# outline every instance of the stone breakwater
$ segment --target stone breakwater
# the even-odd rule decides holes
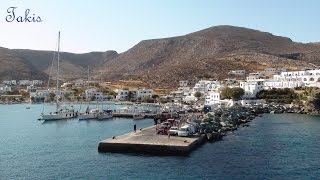
[[[155,126],[128,133],[120,136],[116,136],[99,142],[98,151],[101,152],[130,153],[137,153],[159,155],[187,155],[202,144],[207,140],[212,141],[221,140],[222,136],[226,135],[228,131],[232,131],[237,130],[242,123],[244,127],[245,125],[259,115],[255,108],[241,107],[232,107],[234,108],[218,109],[204,115],[198,115],[197,120],[192,120],[192,118],[188,118],[184,123],[191,123],[196,127],[197,131],[192,136],[186,137],[160,135],[158,134]]]
[[[251,121],[262,112],[257,111],[257,109],[253,107],[245,107],[237,106],[239,107],[234,107],[222,109],[223,108],[213,110],[213,112],[210,112],[206,114],[201,118],[201,122],[199,124],[199,134],[205,134],[208,140],[212,141],[213,140],[221,140],[224,135],[229,131],[234,131],[242,125],[243,126],[249,126],[245,123],[247,123]]]

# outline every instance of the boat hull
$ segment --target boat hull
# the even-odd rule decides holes
[[[146,117],[144,115],[140,114],[134,114],[133,117],[133,119],[137,120],[140,119],[144,119]]]
[[[113,115],[111,114],[100,114],[97,116],[97,120],[98,118],[100,120],[113,118]]]
[[[93,119],[97,119],[97,114],[81,114],[79,115],[78,116],[79,121],[80,120]]]
[[[77,117],[75,113],[60,113],[58,114],[52,114],[42,115],[42,118],[41,119],[45,121],[59,120],[66,119],[71,119]]]

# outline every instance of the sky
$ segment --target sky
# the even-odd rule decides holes
[[[320,25],[319,21],[320,15],[320,1],[314,0],[301,1],[297,0],[267,0],[263,1],[255,0],[140,0],[18,0],[0,0],[0,47],[16,49],[55,50],[58,31],[61,31],[61,51],[77,53],[84,53],[94,51],[100,51],[115,50],[120,53],[127,50],[143,40],[171,37],[183,35],[217,25],[230,25],[251,28],[281,36],[288,37],[297,42],[320,42]],[[17,7],[14,11],[16,20],[20,15],[24,19],[26,9],[30,9],[29,16],[37,18],[39,16],[43,22],[6,22],[7,16],[13,14],[7,12],[9,7]]]

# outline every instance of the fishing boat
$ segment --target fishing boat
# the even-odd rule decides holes
[[[89,107],[87,107],[86,112],[80,113],[79,112],[78,118],[79,120],[83,120],[96,119],[98,118],[99,110],[100,109],[89,109]]]
[[[113,111],[109,109],[105,110],[103,110],[99,111],[97,116],[98,120],[100,120],[109,119],[113,117]]]
[[[145,115],[141,113],[136,113],[134,114],[133,115],[133,119],[137,120],[140,119],[144,119],[145,117]]]
[[[61,105],[61,102],[59,102],[60,97],[61,93],[59,90],[59,78],[60,71],[59,67],[60,63],[60,31],[59,31],[58,35],[58,39],[57,58],[57,66],[56,89],[55,93],[56,103],[55,101],[56,106],[56,110],[47,114],[46,115],[43,111],[41,114],[41,116],[40,120],[49,121],[53,120],[57,120],[68,119],[77,117],[77,114],[79,114],[75,111],[73,106],[69,106],[71,107]],[[53,60],[54,62],[54,59]]]
[[[98,118],[99,110],[98,108],[90,108],[89,105],[90,107],[90,102],[87,97],[87,100],[86,100],[88,104],[85,112],[82,112],[80,111],[81,107],[80,105],[79,113],[80,112],[78,116],[78,119],[81,120],[97,119]],[[88,84],[90,79],[89,76],[89,67],[88,65],[87,77],[88,75],[87,84]],[[88,87],[87,88],[88,90]]]

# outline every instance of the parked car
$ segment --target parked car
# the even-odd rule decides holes
[[[172,127],[171,127],[169,131],[170,135],[178,135],[178,127],[174,126]]]
[[[164,126],[168,128],[168,130],[171,126],[172,125],[168,122],[164,122],[160,124],[162,125],[160,126]]]
[[[157,133],[158,134],[166,134],[168,129],[170,128],[164,125],[162,125],[158,128]]]
[[[182,136],[186,137],[194,134],[195,133],[195,129],[193,125],[189,124],[187,124],[183,126],[178,130],[178,136]]]
[[[178,131],[178,136],[181,136],[186,137],[190,135],[189,131],[188,126],[185,126],[181,127]]]

